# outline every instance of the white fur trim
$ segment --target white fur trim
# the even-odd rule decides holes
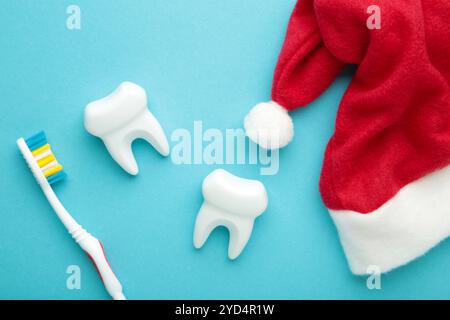
[[[266,103],[261,103],[255,106],[245,118],[244,125],[247,136],[253,141],[266,149],[276,149],[281,148],[290,143],[294,135],[294,128],[292,120],[287,110],[275,102],[271,101]]]
[[[339,210],[330,210],[331,215],[337,227],[341,241],[351,269],[354,274],[360,275],[367,274],[369,266],[378,266],[381,272],[387,272],[397,267],[404,265],[425,253],[450,235],[450,165],[405,186],[391,199],[378,209],[368,214],[361,214],[353,211]]]

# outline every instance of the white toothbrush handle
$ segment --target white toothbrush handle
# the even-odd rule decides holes
[[[100,241],[94,237],[81,227],[65,208],[60,201],[42,172],[24,139],[22,138],[17,140],[17,144],[27,163],[49,202],[59,218],[74,239],[88,255],[94,263],[101,278],[109,294],[116,300],[126,300],[122,292],[122,286],[112,270],[109,264]]]
[[[122,286],[112,270],[109,264],[104,251],[102,243],[79,225],[64,207],[52,189],[45,180],[41,186],[49,202],[62,222],[74,239],[88,255],[96,267],[99,274],[108,292],[114,300],[125,300],[125,297],[122,292]]]
[[[86,253],[94,264],[104,284],[106,289],[111,296],[115,300],[126,300],[126,299],[122,291],[122,286],[111,268],[107,259],[102,243],[97,239],[93,236],[85,231],[85,235],[78,243],[81,247]]]

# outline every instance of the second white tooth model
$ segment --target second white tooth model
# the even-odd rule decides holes
[[[158,121],[147,108],[147,96],[145,91],[142,87],[130,82],[123,82],[116,90],[106,97],[88,104],[85,110],[84,121],[86,130],[93,135],[101,138],[113,159],[126,171],[132,175],[137,175],[139,171],[137,164],[132,152],[131,144],[136,139],[141,138],[149,142],[158,152],[164,156],[169,156],[169,144],[162,128]]]
[[[268,203],[267,191],[261,181],[244,179],[236,176],[222,169],[217,169],[205,178],[202,188],[204,199],[205,200],[197,216],[194,233],[194,246],[198,249],[202,247],[212,231],[219,226],[224,226],[229,230],[230,236],[228,252],[229,258],[233,260],[239,256],[245,247],[251,236],[255,219],[266,210]]]

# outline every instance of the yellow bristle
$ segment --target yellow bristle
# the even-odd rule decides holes
[[[37,161],[38,164],[41,168],[52,162],[56,160],[55,156],[52,154],[50,154]]]
[[[32,150],[32,155],[35,156],[41,153],[50,149],[50,145],[48,144],[47,144],[43,146],[33,151]]]
[[[44,175],[46,178],[62,170],[64,168],[59,164],[57,164],[57,165],[49,169],[44,172]]]

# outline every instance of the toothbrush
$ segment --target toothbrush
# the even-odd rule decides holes
[[[50,204],[53,208],[59,218],[73,238],[86,253],[94,264],[108,292],[114,300],[125,300],[121,284],[113,272],[109,264],[104,251],[102,243],[79,225],[64,207],[53,190],[52,185],[62,180],[67,176],[62,167],[57,161],[47,141],[45,133],[42,131],[26,140],[22,138],[17,140],[17,144],[28,165]]]

